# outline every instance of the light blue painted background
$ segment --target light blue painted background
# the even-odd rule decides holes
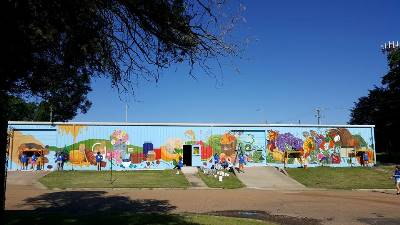
[[[202,140],[205,143],[211,135],[221,135],[232,130],[255,131],[261,131],[256,133],[256,141],[263,149],[263,155],[266,159],[266,134],[269,129],[280,131],[278,132],[283,133],[289,132],[297,137],[301,138],[304,131],[314,130],[321,134],[332,127],[301,127],[285,126],[279,127],[275,126],[271,127],[216,127],[202,126],[198,127],[184,126],[117,126],[89,125],[79,131],[76,140],[77,142],[89,139],[104,139],[109,140],[113,131],[117,129],[125,130],[128,134],[130,144],[137,146],[142,146],[144,142],[151,141],[156,149],[167,143],[168,139],[179,138],[184,141],[191,141],[190,137],[185,135],[185,131],[189,130],[193,130],[196,136],[196,141]],[[25,135],[32,135],[45,145],[61,147],[67,146],[73,143],[73,136],[64,134],[58,130],[58,126],[21,124],[19,125],[11,124],[8,126],[22,132]],[[374,146],[373,128],[359,128],[349,127],[348,129],[353,135],[358,134],[362,136],[369,146]],[[162,161],[159,165],[151,165],[150,169],[166,169],[174,167],[171,163]],[[73,167],[67,163],[64,169],[76,169],[95,170],[96,166],[79,167],[75,166]],[[262,163],[250,163],[246,166],[260,166],[265,165],[278,166],[282,166],[282,164],[264,162]],[[146,165],[142,163],[134,168],[122,168],[118,167],[112,168],[118,170],[143,169]],[[55,167],[55,153],[50,150],[49,159],[49,164],[53,164],[53,170]],[[14,162],[10,162],[8,168],[14,170],[20,167]],[[341,164],[331,166],[350,166],[342,160]],[[300,165],[293,164],[288,166],[296,167]],[[318,165],[309,165],[312,166],[320,166]],[[264,137],[260,137],[261,133]]]

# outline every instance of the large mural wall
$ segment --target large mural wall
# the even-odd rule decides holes
[[[278,166],[283,163],[289,167],[297,167],[306,165],[311,167],[316,166],[330,166],[334,167],[361,166],[361,164],[368,165],[374,165],[376,162],[375,153],[373,128],[358,128],[350,127],[346,128],[342,127],[333,128],[315,127],[273,127],[267,130],[267,162],[271,165]],[[299,154],[291,154],[296,157],[286,157],[289,153],[297,153]],[[366,158],[369,159],[364,162],[362,161]]]
[[[22,168],[20,160],[22,154],[27,155],[29,159],[33,154],[40,156],[37,163],[41,169],[50,170],[56,169],[56,155],[63,154],[67,160],[64,165],[64,170],[97,170],[95,157],[98,152],[103,156],[102,166],[104,170],[110,170],[165,169],[171,169],[176,165],[179,157],[183,155],[183,145],[196,145],[201,146],[201,160],[208,164],[213,163],[215,154],[221,161],[228,160],[232,162],[237,161],[239,155],[243,155],[246,162],[245,166],[261,166],[265,165],[297,167],[306,164],[310,166],[328,165],[333,166],[341,166],[360,165],[356,157],[350,157],[350,151],[355,149],[366,152],[370,155],[371,160],[375,158],[373,132],[372,128],[316,128],[294,127],[226,127],[192,126],[130,126],[59,124],[52,126],[48,125],[10,124],[9,126],[12,136],[9,148],[8,170],[18,170]],[[296,151],[301,152],[302,158],[285,158],[285,153]]]

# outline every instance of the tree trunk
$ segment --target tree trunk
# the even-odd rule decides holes
[[[1,190],[1,214],[3,214],[4,216],[5,204],[6,182],[6,163],[7,141],[7,133],[8,123],[7,108],[8,96],[5,92],[0,90],[0,153],[0,162]]]

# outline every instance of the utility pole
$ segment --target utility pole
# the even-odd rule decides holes
[[[317,123],[319,126],[320,123],[320,119],[321,117],[320,112],[321,114],[321,109],[320,108],[316,108],[316,113],[315,117],[317,118]]]

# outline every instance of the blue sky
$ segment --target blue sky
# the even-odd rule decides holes
[[[229,63],[223,66],[223,74],[216,80],[200,73],[196,81],[190,77],[186,66],[178,65],[169,70],[163,72],[158,83],[142,81],[136,90],[135,97],[129,97],[128,122],[203,122],[226,123],[296,123],[316,123],[315,108],[322,108],[321,122],[325,124],[345,124],[349,119],[349,111],[357,99],[366,94],[375,85],[379,85],[381,77],[387,72],[386,58],[380,51],[380,45],[387,41],[400,39],[400,30],[398,26],[400,1],[394,0],[334,1],[321,0],[317,1],[245,1],[246,11],[244,15],[247,21],[236,30],[238,39],[249,37],[253,40],[246,50],[244,59],[233,59],[241,72],[236,72]],[[125,102],[121,101],[116,90],[112,89],[109,80],[98,78],[93,80],[92,91],[88,98],[94,103],[88,113],[78,115],[73,121],[125,121]]]

